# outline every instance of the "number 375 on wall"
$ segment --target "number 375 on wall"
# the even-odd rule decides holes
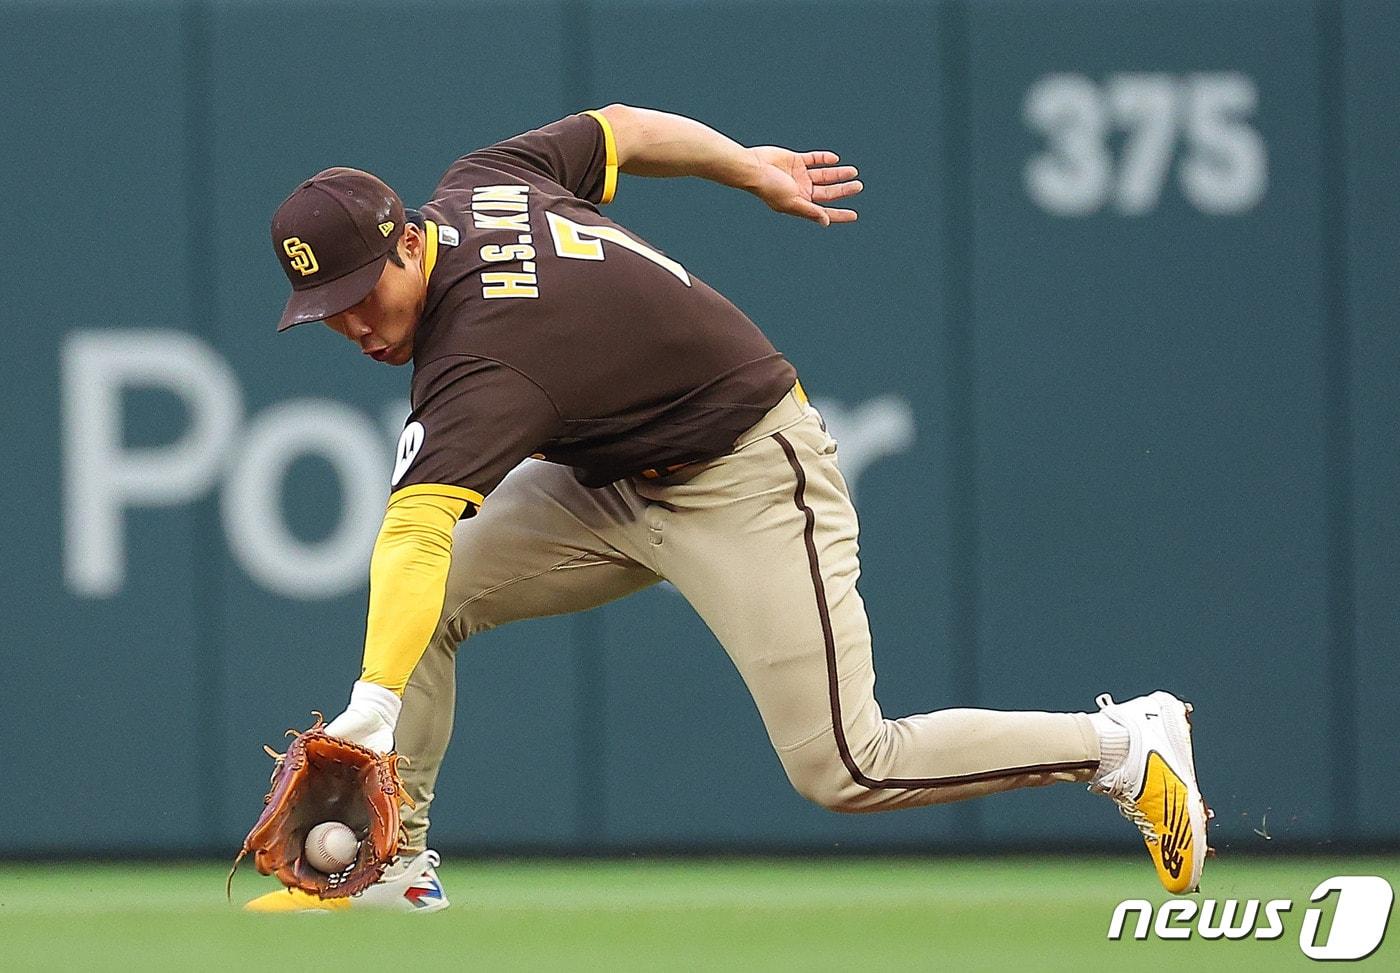
[[[1251,77],[1232,72],[1192,74],[1183,77],[1157,73],[1111,74],[1102,84],[1080,74],[1053,74],[1042,77],[1028,90],[1023,107],[1024,122],[1044,138],[1043,150],[1026,161],[1023,180],[1030,198],[1042,208],[1057,215],[1074,216],[1092,214],[1108,206],[1125,215],[1144,215],[1157,207],[1173,168],[1182,195],[1196,208],[1208,214],[1233,215],[1248,212],[1260,202],[1267,188],[1267,152],[1261,136],[1249,122],[1259,101],[1256,85]]]

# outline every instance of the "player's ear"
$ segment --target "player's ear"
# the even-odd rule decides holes
[[[417,260],[423,255],[425,248],[425,231],[412,221],[405,224],[404,231],[398,243],[398,249],[401,257],[407,260]]]

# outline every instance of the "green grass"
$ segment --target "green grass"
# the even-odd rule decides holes
[[[1206,894],[1219,898],[1292,898],[1285,937],[1275,942],[1109,942],[1105,935],[1114,904],[1126,897],[1162,899],[1146,857],[1129,859],[936,858],[919,860],[503,862],[449,864],[440,870],[454,907],[431,916],[362,915],[253,916],[225,904],[221,865],[0,865],[0,969],[332,969],[613,970],[953,970],[1128,969],[1124,964],[1186,962],[1191,970],[1308,968],[1296,944],[1308,893],[1323,879],[1336,874],[1381,874],[1400,887],[1400,858],[1242,858],[1208,863]],[[235,881],[235,904],[277,886],[246,868]],[[1396,968],[1400,946],[1388,941],[1364,966]]]

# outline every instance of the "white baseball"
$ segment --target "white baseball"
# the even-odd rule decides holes
[[[308,832],[304,847],[304,858],[313,868],[328,874],[343,870],[355,861],[359,850],[359,842],[351,828],[340,822],[330,821],[316,825]]]

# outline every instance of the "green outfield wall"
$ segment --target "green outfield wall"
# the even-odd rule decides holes
[[[708,184],[623,178],[611,213],[742,306],[791,359],[838,437],[862,521],[863,594],[872,618],[881,704],[890,716],[949,706],[1092,709],[1094,695],[1169,688],[1196,702],[1199,774],[1219,815],[1215,843],[1232,852],[1399,844],[1400,691],[1400,291],[1395,242],[1400,232],[1400,5],[1380,0],[798,2],[3,3],[0,7],[1,348],[0,719],[8,794],[0,803],[0,855],[228,853],[257,814],[269,767],[260,745],[342,703],[359,665],[368,564],[407,395],[407,372],[374,365],[315,328],[273,334],[286,285],[266,240],[269,214],[298,181],[330,164],[370,168],[417,204],[458,154],[573,111],[619,101],[690,114],[746,142],[833,149],[862,169],[859,224],[825,230],[777,217],[749,197]],[[456,736],[434,805],[434,845],[453,850],[894,850],[1132,845],[1110,804],[1063,786],[893,815],[841,817],[808,805],[790,789],[733,666],[680,596],[663,586],[581,616],[522,623],[475,639],[462,649]]]

